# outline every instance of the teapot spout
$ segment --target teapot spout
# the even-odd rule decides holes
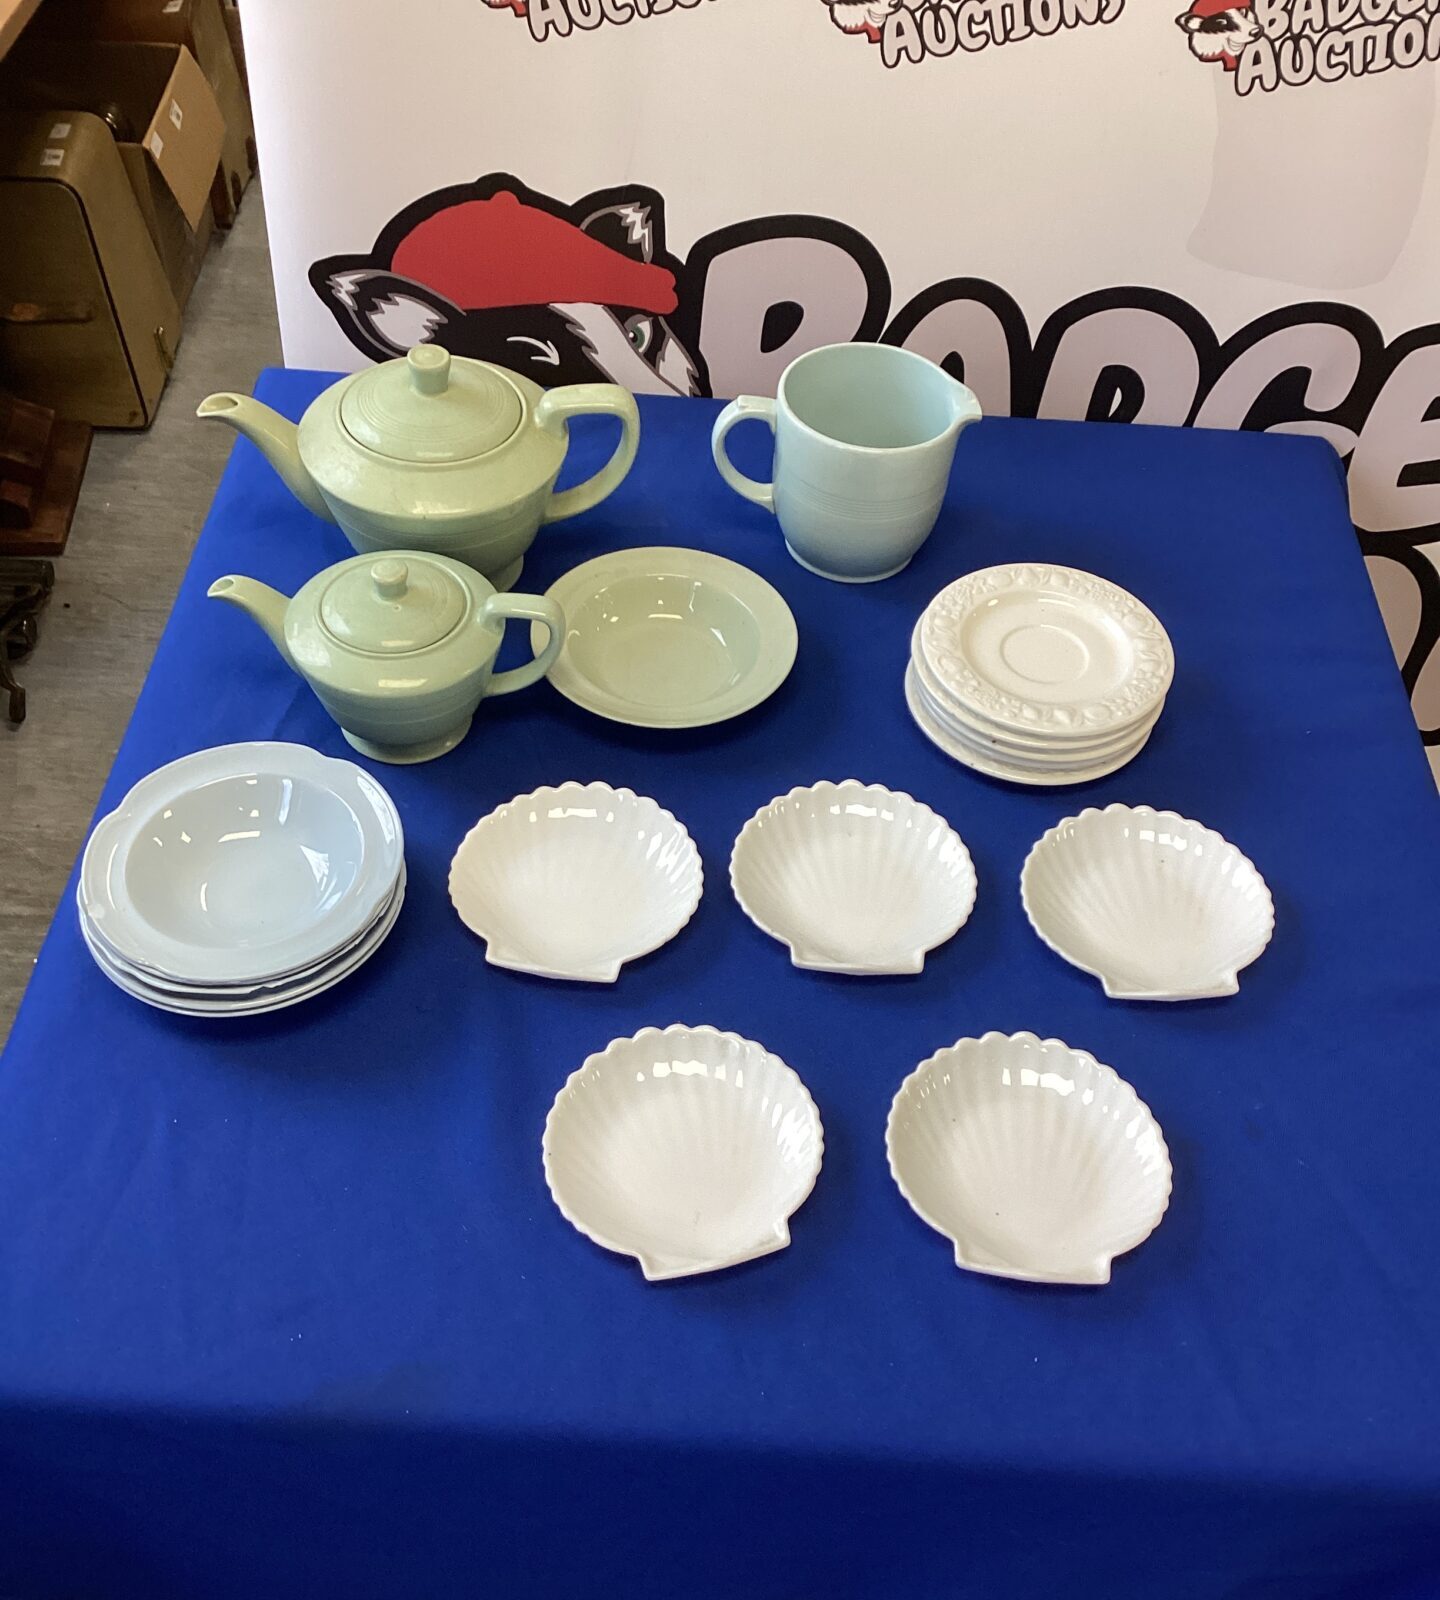
[[[229,425],[254,443],[297,499],[319,518],[333,523],[335,519],[300,456],[297,426],[274,410],[250,397],[232,393],[215,393],[201,402],[196,413],[198,418],[219,420]]]
[[[227,574],[213,582],[207,592],[208,597],[224,601],[244,611],[267,635],[289,665],[295,666],[285,638],[285,615],[290,602],[287,597],[269,586],[247,577]]]

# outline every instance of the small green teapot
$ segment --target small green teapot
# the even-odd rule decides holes
[[[316,516],[339,525],[357,552],[420,550],[443,554],[472,566],[501,591],[512,587],[540,527],[596,506],[622,483],[634,461],[640,435],[635,397],[614,384],[583,384],[548,390],[497,365],[452,355],[435,344],[421,344],[402,357],[345,377],[312,402],[298,426],[255,399],[230,392],[211,395],[200,404],[196,415],[228,424],[255,443],[295,496]],[[559,494],[553,490],[568,449],[568,419],[584,414],[610,414],[621,420],[621,438],[608,464],[591,479]]]
[[[251,578],[229,575],[212,582],[207,594],[244,610],[267,634],[285,660],[310,685],[353,747],[376,760],[397,764],[425,763],[448,752],[461,742],[482,699],[513,692],[539,681],[554,663],[563,643],[564,621],[560,608],[547,597],[498,593],[486,579],[455,560],[423,552],[405,551],[383,558],[356,556],[320,572],[290,598]],[[533,661],[515,669],[494,674],[494,663],[508,619],[542,623],[548,631],[547,647]]]

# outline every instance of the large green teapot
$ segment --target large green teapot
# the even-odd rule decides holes
[[[639,420],[634,396],[615,384],[583,384],[546,391],[524,377],[485,362],[453,356],[437,345],[423,343],[403,357],[349,376],[320,394],[297,425],[252,398],[232,393],[213,394],[202,402],[196,415],[229,423],[257,446],[297,498],[317,516],[338,524],[359,553],[418,550],[443,554],[474,567],[499,590],[509,589],[520,575],[525,554],[542,525],[578,514],[603,501],[626,477],[638,448]],[[586,482],[557,494],[554,487],[568,448],[568,419],[594,412],[619,417],[622,436],[607,466]]]

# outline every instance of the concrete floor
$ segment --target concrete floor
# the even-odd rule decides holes
[[[40,623],[40,644],[17,672],[28,693],[28,720],[17,729],[0,720],[0,1045],[6,1037],[45,932],[80,847],[233,441],[230,430],[205,428],[193,419],[198,401],[217,388],[249,391],[260,369],[281,360],[262,202],[257,183],[247,192],[235,229],[218,237],[191,299],[175,370],[150,430],[97,432],[67,551],[56,563],[57,587]]]

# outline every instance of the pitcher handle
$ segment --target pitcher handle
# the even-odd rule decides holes
[[[738,471],[730,461],[725,444],[729,432],[740,422],[753,419],[763,421],[774,433],[776,425],[776,403],[773,399],[750,396],[740,396],[725,407],[717,420],[712,433],[712,454],[722,477],[727,484],[744,498],[774,512],[774,484],[757,481]]]
[[[617,416],[621,423],[621,438],[609,461],[598,473],[575,487],[552,494],[542,519],[546,524],[574,516],[602,502],[625,480],[635,459],[638,448],[640,426],[637,406],[633,395],[621,386],[610,384],[578,384],[547,391],[535,406],[538,424],[563,440],[568,439],[568,419],[573,416],[596,414]]]
[[[523,620],[542,623],[547,629],[549,636],[544,650],[532,661],[520,667],[495,674],[486,689],[486,697],[509,694],[529,686],[545,676],[558,658],[564,639],[565,622],[560,606],[546,597],[509,593],[496,593],[484,602],[483,614],[486,619],[498,619],[503,627],[506,620]]]

